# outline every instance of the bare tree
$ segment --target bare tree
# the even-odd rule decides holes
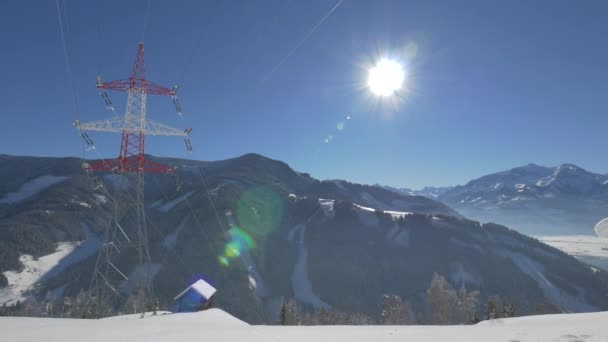
[[[455,320],[456,321],[452,323],[464,324],[469,323],[471,317],[475,314],[477,305],[478,303],[479,291],[474,291],[468,292],[463,285],[458,292],[458,298],[456,310]]]
[[[359,312],[355,312],[355,313],[344,315],[344,317],[342,323],[346,325],[370,325],[374,324],[374,322],[370,317],[365,315],[365,314]]]
[[[467,291],[463,285],[458,292],[453,289],[444,277],[438,274],[434,274],[429,288],[427,292],[428,296],[429,314],[429,323],[434,324],[469,324],[474,315],[478,304],[479,291]]]
[[[407,301],[403,301],[399,296],[395,295],[384,295],[382,301],[382,307],[380,317],[382,324],[389,325],[402,325],[411,324],[412,322],[410,305]]]
[[[316,322],[317,324],[322,325],[336,325],[338,322],[339,316],[340,316],[338,312],[331,308],[323,308],[318,311],[317,312],[315,316],[317,317]]]
[[[458,297],[455,291],[451,287],[443,276],[435,273],[432,279],[431,284],[427,292],[428,296],[429,314],[429,322],[432,324],[452,324],[455,320],[455,309],[458,305]]]

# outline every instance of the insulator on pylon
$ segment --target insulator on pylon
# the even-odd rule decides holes
[[[113,104],[108,95],[105,91],[100,92],[100,94],[101,97],[104,101],[106,105],[106,108],[112,111],[114,111]]]
[[[94,143],[91,138],[90,138],[86,132],[81,131],[80,134],[82,138],[89,147],[91,149],[95,149],[95,147]]]
[[[192,130],[192,128],[188,128],[184,130],[185,135],[186,134],[189,134]]]
[[[185,138],[187,139],[184,139],[185,143],[186,146],[188,151],[191,152],[192,152],[192,147],[189,139]]]
[[[176,96],[173,96],[172,98],[174,106],[175,106],[177,113],[177,114],[181,116],[182,114],[182,109],[178,99]]]
[[[96,82],[96,86],[99,87],[103,85],[103,83],[100,75],[97,75]]]
[[[180,88],[180,86],[176,84],[176,85],[173,86],[172,91],[173,93],[177,93],[177,92]]]

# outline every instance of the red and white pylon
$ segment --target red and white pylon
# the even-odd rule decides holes
[[[137,250],[140,265],[146,275],[137,280],[140,290],[144,291],[145,303],[136,310],[143,312],[150,307],[150,303],[156,302],[154,295],[150,270],[151,260],[144,200],[144,175],[149,172],[164,173],[175,173],[175,168],[144,158],[145,135],[181,136],[185,138],[187,150],[191,150],[189,135],[191,128],[181,130],[146,118],[146,100],[148,94],[171,96],[177,111],[181,116],[181,108],[176,96],[177,86],[170,89],[149,81],[145,79],[144,44],[140,43],[131,75],[128,79],[105,82],[98,75],[97,88],[101,90],[101,95],[107,106],[113,109],[111,102],[104,90],[124,91],[128,93],[126,109],[124,116],[110,119],[83,123],[79,121],[74,122],[86,144],[94,148],[92,140],[85,131],[113,132],[122,134],[120,153],[116,159],[98,161],[82,165],[90,176],[96,171],[109,172],[134,176],[136,180],[135,187],[135,199],[130,199],[115,193],[113,197],[114,205],[114,218],[104,234],[106,240],[98,255],[90,288],[91,293],[95,295],[100,316],[104,306],[116,302],[108,300],[107,288],[116,296],[119,296],[119,283],[128,279],[112,262],[123,246],[134,246]],[[124,231],[119,222],[134,206],[135,232],[136,236],[130,238],[129,230]]]
[[[144,158],[145,135],[179,136],[184,137],[188,148],[190,150],[189,134],[191,129],[181,130],[146,118],[146,102],[148,94],[157,95],[171,96],[178,112],[182,111],[176,96],[177,86],[170,89],[145,79],[144,48],[143,41],[139,46],[131,76],[127,79],[117,80],[104,83],[99,75],[97,81],[97,88],[103,90],[123,91],[128,93],[126,110],[124,116],[115,118],[84,123],[77,121],[73,124],[82,131],[95,131],[121,133],[122,139],[119,157],[115,159],[92,163],[88,165],[91,171],[108,171],[129,173],[162,172],[166,173],[173,172],[174,169],[159,163]],[[111,104],[107,95],[102,91],[102,96],[107,104]],[[90,140],[85,132],[86,139]]]

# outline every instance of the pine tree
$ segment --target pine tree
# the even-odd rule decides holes
[[[280,310],[280,324],[283,325],[287,325],[287,312],[286,303],[284,302],[282,302]]]
[[[478,316],[477,317],[477,312],[474,312],[474,314],[470,321],[471,324],[476,324],[480,322],[480,320]]]
[[[513,317],[515,317],[515,307],[513,304],[509,303],[505,303],[503,306],[503,314],[502,316],[506,318]]]
[[[302,322],[302,317],[298,311],[296,302],[292,299],[283,302],[281,306],[280,317],[281,325],[300,325]]]
[[[0,273],[0,288],[2,288],[8,286],[8,280],[6,276],[1,272]]]
[[[497,318],[496,306],[496,302],[493,300],[489,300],[484,306],[485,319],[488,320]]]

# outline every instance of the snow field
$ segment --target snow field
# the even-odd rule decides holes
[[[365,341],[382,342],[387,341],[454,342],[487,341],[555,341],[562,342],[583,341],[587,342],[608,341],[608,312],[585,314],[571,314],[534,316],[487,321],[471,326],[250,326],[217,308],[202,312],[185,314],[161,314],[140,319],[138,315],[120,316],[99,320],[61,319],[10,317],[0,317],[0,330],[7,341],[15,342],[30,341],[58,342],[93,341],[130,342],[136,341],[159,342],[220,341],[277,342],[336,341],[359,342]]]

